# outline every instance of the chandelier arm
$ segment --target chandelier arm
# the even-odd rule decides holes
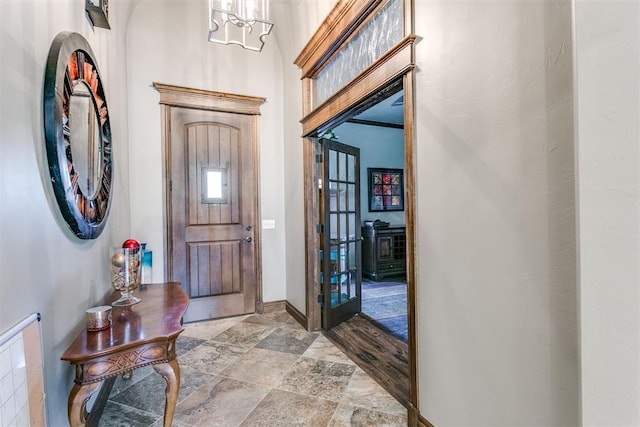
[[[261,7],[255,8],[253,7],[247,8],[243,0],[239,3],[233,3],[238,6],[238,10],[232,10],[231,3],[227,0],[210,0],[209,29],[208,35],[209,41],[220,44],[233,44],[238,45],[246,49],[256,51],[261,51],[264,45],[266,38],[271,32],[274,24],[268,20],[268,0],[256,0],[261,3]],[[262,12],[263,16],[252,16],[244,17],[238,12],[248,10]],[[256,29],[255,25],[260,25],[262,29]],[[237,29],[232,31],[233,27]]]

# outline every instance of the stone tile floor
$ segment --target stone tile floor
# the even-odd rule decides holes
[[[407,426],[406,409],[320,333],[308,333],[286,311],[260,315],[251,315],[190,324],[185,324],[185,330],[177,340],[177,352],[181,370],[181,386],[173,426],[178,427],[203,426],[270,426]],[[162,426],[165,381],[150,367],[135,370],[131,380],[117,379],[99,425],[104,426]]]

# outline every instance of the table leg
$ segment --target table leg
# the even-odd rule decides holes
[[[176,357],[169,362],[153,365],[154,369],[167,381],[164,420],[164,427],[171,427],[178,397],[180,382],[180,369]]]
[[[82,426],[86,425],[88,418],[88,414],[86,407],[88,401],[96,389],[100,386],[101,382],[99,382],[82,385],[74,384],[69,396],[68,403],[68,413],[69,423],[71,427]]]

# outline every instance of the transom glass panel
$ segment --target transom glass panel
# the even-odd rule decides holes
[[[314,108],[322,103],[344,86],[361,72],[371,65],[403,38],[403,0],[389,0],[386,5],[381,8],[372,19],[361,28],[356,34],[321,71],[315,79],[315,87]]]

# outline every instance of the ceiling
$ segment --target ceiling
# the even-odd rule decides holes
[[[401,90],[384,99],[358,115],[354,116],[354,119],[374,122],[382,124],[403,125],[404,121],[403,112],[403,91]]]

